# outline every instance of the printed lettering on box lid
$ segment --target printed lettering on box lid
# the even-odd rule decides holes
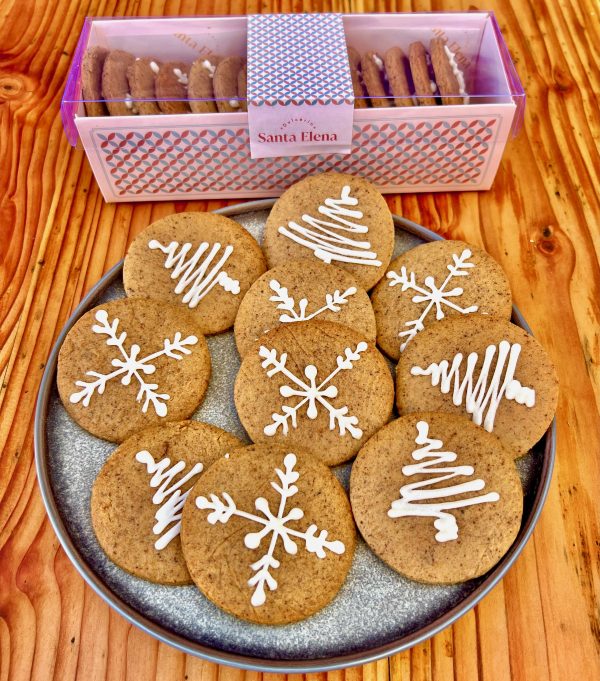
[[[267,14],[248,16],[248,114],[251,158],[263,158],[279,156],[294,156],[326,152],[349,153],[352,139],[353,105],[354,97],[341,14]]]

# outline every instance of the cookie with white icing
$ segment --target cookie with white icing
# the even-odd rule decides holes
[[[407,251],[391,262],[386,275],[373,290],[371,296],[377,322],[377,341],[380,348],[392,359],[397,360],[407,345],[419,332],[446,317],[475,313],[510,319],[512,308],[510,285],[500,265],[482,249],[460,241],[441,240],[431,242]]]
[[[214,73],[213,85],[217,106],[219,112],[237,112],[242,111],[239,90],[239,75],[244,66],[245,62],[241,57],[226,57],[219,62]]]
[[[127,76],[129,84],[129,91],[134,105],[140,115],[160,115],[161,111],[156,101],[155,79],[160,70],[161,64],[158,60],[143,58],[137,58],[129,66],[127,70]]]
[[[190,65],[183,62],[167,62],[162,65],[155,79],[155,90],[159,108],[165,114],[177,114],[188,113],[191,111],[188,99],[188,92],[187,88],[188,84]]]
[[[417,101],[420,106],[436,106],[436,100],[434,96],[437,92],[437,85],[435,81],[435,75],[431,63],[431,58],[421,41],[410,44],[408,53],[409,57],[410,69]]]
[[[376,108],[393,106],[393,100],[387,99],[387,95],[384,64],[383,59],[379,54],[373,51],[369,51],[362,57],[360,65],[361,69],[362,79],[370,99],[371,105]]]
[[[456,61],[456,54],[452,52],[443,39],[439,38],[433,38],[430,43],[430,56],[435,75],[435,80],[440,93],[442,96],[442,103],[448,105],[465,104],[469,104],[469,98],[467,94],[465,80],[465,74]]]
[[[233,435],[214,426],[194,421],[183,421],[149,428],[129,438],[118,447],[105,462],[92,487],[91,502],[92,525],[98,541],[110,560],[131,574],[156,583],[178,585],[192,583],[181,548],[180,533],[182,508],[190,489],[211,465],[242,443]]]
[[[199,57],[190,67],[188,89],[189,105],[193,113],[217,113],[217,107],[214,97],[213,81],[216,68],[221,58],[214,55],[210,55],[207,57]]]
[[[85,313],[70,330],[61,347],[58,360],[57,383],[61,399],[68,413],[80,426],[98,437],[115,442],[120,442],[143,428],[189,417],[203,399],[209,382],[211,367],[210,355],[202,331],[192,315],[180,307],[145,299],[119,299],[106,302]]]
[[[354,523],[346,494],[334,475],[320,462],[298,449],[281,446],[257,445],[234,451],[229,459],[220,459],[199,480],[191,491],[184,506],[181,535],[183,550],[191,576],[204,595],[224,610],[251,622],[273,625],[299,621],[325,607],[338,593],[351,566],[356,541]]]
[[[229,218],[211,213],[189,212],[170,215],[153,223],[137,236],[131,245],[125,258],[123,270],[124,284],[127,295],[133,297],[147,297],[179,305],[192,313],[204,334],[214,334],[232,327],[240,303],[250,286],[267,269],[260,246],[245,229]]]
[[[269,442],[308,450],[327,465],[336,465],[352,458],[369,437],[390,420],[393,404],[393,382],[388,364],[373,344],[356,331],[336,323],[313,320],[296,324],[284,324],[263,336],[250,347],[243,359],[234,387],[234,401],[242,424],[254,442]]]
[[[374,341],[376,333],[375,318],[368,295],[348,272],[333,266],[304,258],[287,262],[268,271],[254,282],[242,301],[235,320],[235,340],[240,355],[244,356],[256,340],[269,331],[283,324],[296,324],[311,320],[330,321],[343,324],[363,334],[367,340]]]
[[[276,202],[266,222],[263,246],[269,267],[274,267],[294,258],[313,258],[349,271],[366,290],[372,288],[383,275],[392,255],[394,244],[394,225],[391,213],[384,199],[374,185],[360,177],[346,174],[328,172],[305,178],[291,186]]]
[[[136,60],[133,55],[123,50],[113,50],[108,53],[103,63],[102,78],[102,94],[109,112],[113,116],[129,116],[138,114],[137,108],[134,104],[129,89],[129,82],[127,76],[128,70]]]
[[[421,582],[441,584],[458,583],[481,576],[490,570],[510,548],[520,529],[523,505],[522,486],[511,455],[494,436],[461,416],[440,413],[420,412],[397,419],[380,430],[360,451],[352,468],[350,490],[352,509],[361,534],[371,549],[392,568],[410,578]]]
[[[543,435],[549,426],[555,413],[558,395],[558,384],[552,361],[537,340],[515,325],[507,321],[477,314],[443,319],[421,332],[409,343],[400,357],[396,373],[396,402],[400,414],[424,411],[441,411],[466,416],[496,436],[515,457],[525,454]]]

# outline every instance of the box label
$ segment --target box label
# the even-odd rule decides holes
[[[251,158],[309,155],[323,153],[350,153],[351,148],[354,99],[343,24],[341,14],[269,14],[248,16],[248,83],[247,92]]]

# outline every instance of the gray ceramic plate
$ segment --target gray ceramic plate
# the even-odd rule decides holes
[[[69,418],[58,397],[55,378],[58,351],[67,332],[82,314],[96,304],[124,295],[120,263],[107,273],[85,297],[61,333],[49,359],[39,392],[35,428],[35,456],[39,483],[49,517],[66,553],[90,586],[124,617],[155,637],[186,652],[222,663],[257,670],[289,672],[321,671],[364,663],[405,649],[445,628],[477,603],[502,577],[527,542],[539,515],[549,486],[554,457],[555,435],[554,424],[539,444],[518,463],[525,494],[523,523],[517,539],[499,564],[485,576],[454,587],[417,584],[388,569],[360,540],[348,579],[336,599],[324,610],[302,622],[280,627],[258,626],[238,620],[215,607],[194,587],[171,587],[155,585],[129,575],[110,562],[99,547],[91,526],[89,504],[92,482],[115,445],[95,438],[81,429]],[[239,361],[231,331],[208,339],[213,362],[213,376],[207,397],[193,417],[217,425],[248,441],[233,406],[232,392]],[[216,211],[235,219],[260,240],[272,200],[242,204]],[[396,254],[440,236],[397,216]],[[336,474],[347,486],[350,464],[338,467]],[[529,330],[525,322],[515,308],[512,321]]]

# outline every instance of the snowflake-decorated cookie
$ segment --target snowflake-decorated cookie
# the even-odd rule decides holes
[[[374,344],[352,329],[332,322],[310,321],[297,324],[283,324],[259,339],[246,353],[235,383],[234,400],[241,422],[254,442],[271,442],[307,450],[329,465],[335,465],[351,458],[371,435],[389,420],[393,404],[393,383],[387,363]]]
[[[274,267],[296,258],[310,258],[348,270],[364,289],[370,289],[381,279],[391,258],[394,245],[394,226],[392,216],[384,199],[372,184],[357,176],[329,172],[308,177],[292,185],[276,202],[266,222],[263,247],[270,267]]]
[[[119,299],[102,304],[84,314],[67,334],[59,354],[57,380],[60,396],[67,411],[78,424],[96,436],[112,441],[119,442],[145,427],[189,417],[201,401],[208,387],[211,365],[206,341],[193,317],[178,307],[146,299]]]
[[[244,356],[252,344],[262,335],[282,324],[294,324],[310,320],[329,321],[343,324],[360,332],[370,341],[376,340],[375,320],[370,300],[366,292],[349,273],[331,265],[326,265],[314,260],[304,258],[287,262],[268,271],[253,284],[241,303],[235,322],[235,339],[240,354]]]
[[[210,213],[190,212],[170,215],[152,224],[137,236],[131,245],[124,262],[123,273],[125,289],[129,297],[147,297],[179,305],[193,313],[204,334],[218,333],[232,326],[239,306],[249,287],[267,269],[260,246],[245,229],[231,219]]]
[[[422,411],[440,411],[464,415],[488,431],[494,433],[515,456],[523,455],[540,439],[552,421],[557,404],[558,384],[551,360],[539,343],[522,329],[506,321],[477,314],[444,319],[420,333],[411,341],[400,357],[396,373],[396,399],[399,414]]]
[[[100,545],[112,561],[133,575],[158,583],[169,584],[185,584],[191,582],[181,548],[180,531],[182,510],[189,491],[199,478],[215,461],[242,444],[236,437],[214,426],[194,421],[182,421],[149,428],[129,438],[114,451],[103,466],[92,488],[91,505],[92,524]]]
[[[420,412],[401,417],[382,428],[358,454],[351,473],[351,500],[353,513],[361,533],[370,548],[392,568],[412,579],[423,582],[444,584],[460,582],[483,575],[495,565],[511,546],[520,528],[523,504],[522,486],[511,455],[494,436],[460,416],[442,413]]]
[[[297,449],[280,446],[255,445],[232,452],[232,457],[219,459],[200,479],[189,494],[183,513],[181,540],[188,568],[195,583],[204,594],[221,608],[241,618],[263,624],[284,624],[305,618],[327,605],[339,591],[351,566],[355,544],[355,529],[347,497],[339,482],[326,467],[311,456]]]
[[[377,323],[377,341],[379,346],[389,357],[396,360],[416,335],[436,322],[447,317],[476,313],[510,319],[512,307],[510,287],[506,276],[499,264],[483,250],[460,241],[446,241],[442,240],[424,244],[408,251],[392,261],[385,276],[372,292],[372,301]]]

